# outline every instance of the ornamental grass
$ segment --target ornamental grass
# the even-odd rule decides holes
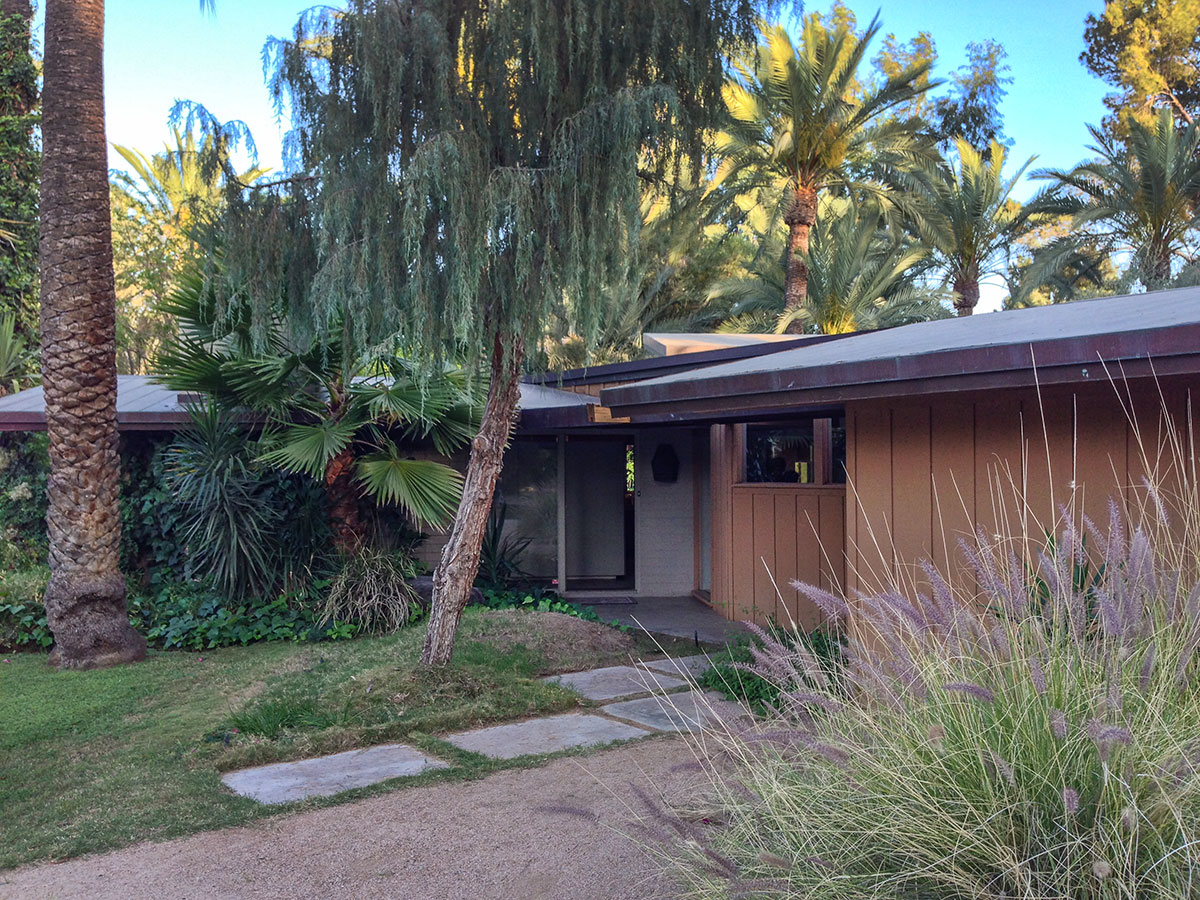
[[[903,583],[850,599],[807,585],[795,585],[833,621],[844,623],[842,665],[832,673],[800,642],[784,642],[765,632],[751,668],[780,687],[780,702],[766,722],[721,733],[701,757],[712,786],[712,803],[702,810],[662,817],[659,831],[673,835],[668,854],[690,897],[929,900],[1200,898],[1200,657],[1200,505],[1191,428],[1150,448],[1144,483],[1111,502],[1099,522],[1083,514],[1081,498],[1073,495],[1051,527],[978,535],[960,546],[964,567],[953,577],[924,564]]]

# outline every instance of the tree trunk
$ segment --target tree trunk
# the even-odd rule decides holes
[[[329,505],[329,518],[336,548],[343,554],[353,553],[362,547],[364,532],[359,493],[353,481],[355,458],[352,448],[346,448],[331,460],[327,467],[325,477],[326,492]]]
[[[434,576],[431,610],[421,662],[425,667],[449,664],[460,617],[469,599],[478,570],[481,548],[496,484],[502,468],[504,453],[509,441],[520,397],[519,384],[524,346],[517,337],[507,348],[498,339],[492,361],[491,384],[479,431],[473,441],[460,507]]]
[[[811,228],[815,224],[817,208],[817,191],[810,186],[795,190],[791,205],[784,217],[789,232],[785,274],[784,297],[784,310],[786,314],[802,307],[807,297],[808,271],[805,256],[808,252]],[[800,321],[792,321],[787,327],[787,333],[798,334],[803,331]]]
[[[90,668],[132,661],[145,657],[145,641],[128,624],[124,580],[118,566],[120,537],[119,470],[116,419],[115,311],[103,90],[103,0],[48,0],[46,10],[43,113],[43,164],[41,206],[41,293],[42,369],[50,460],[48,529],[51,576],[45,597],[46,614],[55,640],[50,662],[65,668]]]
[[[978,279],[968,276],[964,276],[954,280],[952,287],[954,294],[954,307],[958,316],[971,316],[978,302],[980,293]]]

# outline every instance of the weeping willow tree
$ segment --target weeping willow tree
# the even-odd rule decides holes
[[[362,344],[393,335],[405,353],[436,368],[447,358],[482,361],[490,376],[486,405],[465,477],[463,500],[434,578],[434,600],[422,661],[429,666],[447,663],[476,571],[490,503],[517,410],[522,363],[551,311],[571,310],[572,330],[586,339],[597,334],[599,295],[627,273],[638,243],[640,184],[664,176],[685,159],[698,160],[704,133],[719,109],[726,56],[753,45],[755,20],[777,0],[354,0],[344,10],[306,13],[290,39],[269,44],[270,84],[276,100],[291,115],[288,167],[295,173],[280,190],[244,192],[226,211],[224,290],[243,292],[264,312],[285,289],[293,317],[316,330],[343,315],[347,334]]]

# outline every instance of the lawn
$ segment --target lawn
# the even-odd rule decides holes
[[[42,654],[9,654],[0,666],[0,814],[3,818],[0,869],[39,860],[58,859],[242,823],[286,809],[329,804],[406,784],[477,777],[499,768],[533,764],[540,758],[498,762],[456,749],[438,736],[479,725],[569,709],[581,704],[574,693],[538,680],[541,675],[627,662],[631,654],[651,655],[657,648],[650,639],[551,613],[469,610],[464,616],[454,665],[430,676],[416,669],[424,628],[412,628],[393,636],[314,644],[270,643],[206,652],[152,652],[145,664],[94,672],[59,672],[48,667]],[[321,800],[268,808],[225,790],[218,777],[229,769],[397,740],[431,751],[454,766],[450,769]],[[666,644],[666,651],[686,650],[690,641]]]

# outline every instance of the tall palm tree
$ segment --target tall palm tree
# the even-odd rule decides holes
[[[762,265],[773,253],[777,260],[783,243],[778,237],[767,243],[767,252],[750,276],[718,283],[713,289],[714,298],[733,303],[730,325],[744,330],[836,334],[878,329],[943,317],[948,314],[936,295],[918,281],[928,252],[923,248],[896,238],[883,227],[884,220],[877,203],[834,198],[824,201],[804,257],[809,279],[809,291],[800,306],[787,307],[778,265]]]
[[[954,146],[957,164],[941,162],[902,175],[918,201],[912,205],[914,226],[921,243],[929,249],[931,266],[943,275],[944,281],[953,291],[955,309],[960,316],[971,315],[979,300],[980,282],[984,277],[1005,272],[1006,248],[1028,228],[1030,211],[1012,199],[1013,190],[1034,159],[1030,157],[1011,177],[1003,177],[1006,147],[993,140],[986,152],[981,152],[962,139],[956,139]]]
[[[1052,170],[1037,172],[1034,176],[1054,182],[1052,188],[1034,201],[1034,207],[1050,214],[1071,214],[1073,232],[1049,245],[1031,267],[1032,281],[1060,268],[1064,260],[1074,259],[1081,247],[1090,247],[1108,254],[1128,253],[1131,259],[1130,275],[1152,288],[1168,284],[1176,261],[1186,261],[1200,220],[1200,124],[1193,123],[1178,129],[1169,109],[1163,107],[1150,125],[1131,120],[1124,145],[1090,125],[1095,159],[1080,164],[1070,171]]]
[[[120,537],[119,472],[116,420],[115,307],[103,90],[104,0],[47,0],[46,11],[42,134],[44,147],[41,198],[41,299],[42,367],[50,461],[48,522],[51,576],[45,595],[46,615],[55,639],[50,661],[62,667],[87,668],[133,661],[145,656],[145,642],[130,626],[126,610],[125,583],[118,566]]]
[[[819,194],[836,187],[877,193],[880,187],[864,182],[858,175],[873,165],[909,162],[923,153],[917,123],[886,115],[934,86],[927,78],[929,63],[918,63],[896,74],[876,89],[859,90],[858,69],[880,25],[874,19],[861,35],[855,35],[846,23],[829,30],[817,16],[808,16],[797,47],[782,26],[765,27],[755,61],[735,65],[736,74],[723,91],[729,119],[718,139],[718,152],[723,158],[718,177],[737,175],[774,182],[783,188],[788,236],[785,258],[785,296],[787,309],[799,309],[809,288],[805,259],[811,230],[817,219]]]
[[[45,595],[46,614],[55,640],[51,663],[65,668],[93,668],[138,660],[145,656],[145,641],[128,624],[124,581],[119,569],[120,517],[116,411],[115,304],[103,83],[104,0],[47,0],[44,44],[40,236],[42,367],[50,461],[48,529],[51,576]],[[202,0],[201,8],[211,7],[211,0]]]

